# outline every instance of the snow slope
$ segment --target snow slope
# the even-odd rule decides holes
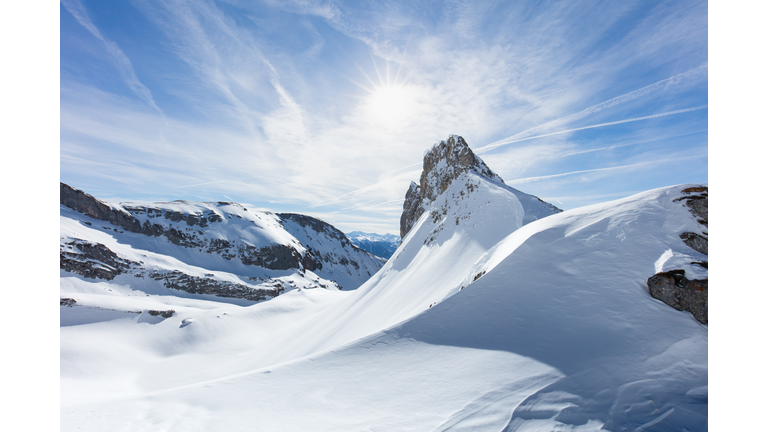
[[[419,203],[424,213],[414,220],[393,257],[372,277],[355,291],[324,289],[317,284],[304,285],[266,302],[249,305],[217,302],[215,298],[178,298],[166,292],[138,292],[133,276],[121,275],[109,282],[91,282],[79,276],[63,280],[61,289],[113,298],[112,308],[84,309],[89,317],[61,324],[61,430],[176,430],[351,431],[496,430],[500,431],[707,430],[707,328],[686,312],[677,311],[649,296],[645,280],[661,270],[684,269],[689,278],[708,278],[706,269],[690,263],[706,261],[706,256],[689,248],[679,237],[682,232],[702,233],[701,226],[679,199],[685,186],[662,188],[616,201],[563,212],[544,202],[507,186],[483,164],[483,170],[447,170],[431,190],[440,192]],[[168,319],[148,314],[148,302],[162,309],[173,308],[177,313]]]
[[[449,208],[450,223],[433,235],[440,225],[426,213],[382,271],[357,291],[300,290],[251,307],[227,306],[150,324],[127,318],[109,324],[62,327],[62,430],[144,429],[149,430],[595,430],[707,430],[707,327],[649,296],[643,283],[660,266],[663,270],[706,258],[684,245],[677,234],[699,229],[688,211],[677,201],[683,185],[650,191],[623,200],[560,213],[520,227],[520,203],[510,200],[487,214],[477,210],[456,229],[455,218],[463,207]],[[479,180],[479,203],[502,188]],[[508,227],[501,240],[489,246],[495,225]],[[706,278],[706,270],[689,267],[690,271]],[[462,262],[479,254],[469,265]]]

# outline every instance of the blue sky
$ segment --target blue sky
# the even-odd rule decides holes
[[[566,209],[614,199],[657,187],[683,183],[708,182],[708,6],[706,1],[590,2],[414,1],[164,1],[132,0],[124,2],[62,0],[60,12],[60,180],[105,200],[169,200],[238,201],[257,208],[312,214],[344,230],[398,233],[403,198],[411,180],[418,181],[424,151],[450,134],[460,134],[506,183]]]

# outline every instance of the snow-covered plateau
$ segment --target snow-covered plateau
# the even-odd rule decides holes
[[[648,279],[675,270],[693,282],[708,280],[707,255],[689,245],[706,240],[706,221],[690,209],[707,185],[679,185],[655,189],[615,201],[564,211],[508,186],[473,154],[462,138],[453,136],[426,152],[422,182],[410,186],[402,220],[404,236],[392,258],[355,290],[338,263],[313,270],[269,270],[199,248],[182,248],[166,238],[132,232],[61,206],[62,253],[78,253],[75,240],[103,245],[127,263],[124,271],[111,279],[89,277],[61,270],[62,299],[61,314],[61,429],[67,431],[142,430],[161,431],[703,431],[708,429],[708,328],[687,311],[675,309],[649,294]],[[166,203],[160,208],[201,216],[213,212],[229,223],[244,218],[261,228],[222,224],[222,237],[257,248],[276,243],[293,247],[300,263],[310,241],[319,237],[271,214],[246,213],[233,204]],[[277,285],[291,289],[262,301],[180,291],[146,275],[173,272],[266,290]],[[313,257],[331,253],[311,245]],[[122,204],[113,206],[144,218]],[[204,229],[206,239],[220,238]],[[159,312],[174,310],[168,318]]]

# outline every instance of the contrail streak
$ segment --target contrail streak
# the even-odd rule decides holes
[[[605,171],[616,170],[630,168],[652,164],[656,164],[698,158],[708,156],[706,155],[698,155],[694,156],[690,156],[686,157],[665,159],[652,161],[643,162],[627,165],[612,167],[576,171],[564,173],[542,176],[523,178],[505,182],[506,184],[511,185],[527,183],[545,180],[577,174]]]
[[[707,63],[698,67],[642,88],[614,98],[596,105],[590,107],[571,115],[545,123],[512,136],[500,141],[516,141],[546,130],[563,125],[616,105],[633,100],[672,84],[677,84],[680,80],[691,78],[707,69]],[[498,144],[497,143],[490,143],[490,145]]]
[[[176,187],[179,188],[183,188],[199,186],[213,184],[224,182],[228,181],[226,180],[220,180],[222,181],[217,181],[205,183],[189,185],[182,186]]]
[[[608,126],[650,119],[665,116],[683,113],[708,108],[708,105],[703,105],[701,106],[662,113],[661,113],[635,118],[587,126],[555,132],[547,134],[515,139],[513,137],[490,144],[480,148],[474,152],[478,154],[489,151],[502,146],[527,140],[535,139],[565,133],[588,129]]]

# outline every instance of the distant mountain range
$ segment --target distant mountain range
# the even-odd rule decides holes
[[[383,258],[388,259],[392,256],[400,243],[400,238],[398,235],[390,234],[383,234],[367,233],[359,231],[353,231],[346,234],[352,243],[362,249],[368,252]]]

